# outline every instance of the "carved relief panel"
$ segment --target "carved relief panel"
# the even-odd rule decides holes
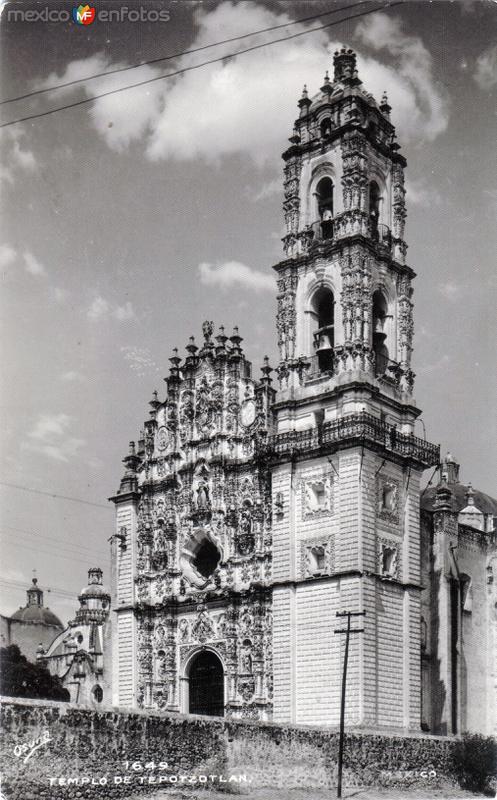
[[[332,494],[333,482],[331,475],[322,472],[315,475],[303,478],[301,482],[301,487],[302,519],[310,519],[318,517],[331,515],[333,512],[333,498]]]

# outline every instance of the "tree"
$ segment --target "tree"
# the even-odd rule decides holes
[[[16,644],[0,649],[0,694],[6,696],[67,701],[71,698],[69,692],[62,685],[59,677],[52,675],[44,665],[29,662]]]

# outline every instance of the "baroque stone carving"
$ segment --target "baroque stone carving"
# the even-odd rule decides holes
[[[324,475],[302,480],[302,518],[307,519],[315,517],[330,515],[333,511],[332,504],[332,479],[330,475]]]
[[[319,575],[332,574],[334,567],[334,538],[330,536],[316,536],[304,539],[301,544],[300,555],[300,570],[302,577],[314,577]]]
[[[399,504],[400,500],[399,496],[400,492],[399,482],[391,478],[380,476],[377,477],[377,512],[378,518],[388,523],[397,525],[399,521]]]
[[[398,580],[400,568],[399,543],[382,537],[378,537],[378,570],[379,574],[385,577]]]

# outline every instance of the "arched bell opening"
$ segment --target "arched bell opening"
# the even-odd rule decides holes
[[[369,185],[369,215],[371,234],[373,238],[377,239],[379,234],[380,208],[381,198],[380,189],[376,181],[371,181]]]
[[[318,361],[318,367],[320,372],[333,372],[334,332],[334,296],[332,291],[328,288],[322,287],[315,294],[312,301],[312,315],[317,328],[312,331],[314,348]]]
[[[326,116],[321,122],[320,126],[320,130],[321,138],[325,139],[330,137],[332,132],[332,123],[330,118]]]
[[[209,649],[205,649],[195,654],[190,661],[186,669],[185,678],[188,692],[187,701],[188,713],[215,716],[224,716],[224,707],[225,685],[223,664],[215,652]]]
[[[375,373],[378,377],[386,372],[389,361],[389,351],[386,343],[387,333],[388,305],[385,297],[381,291],[378,290],[373,293],[373,349],[375,356]]]
[[[332,179],[326,176],[320,179],[316,187],[316,194],[318,217],[320,222],[321,232],[321,237],[325,239],[333,237],[334,196],[334,187]]]

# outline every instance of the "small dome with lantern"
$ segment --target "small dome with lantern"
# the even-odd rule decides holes
[[[43,592],[37,584],[37,578],[32,578],[32,585],[27,591],[27,605],[18,609],[11,617],[12,620],[21,621],[26,623],[37,624],[48,626],[54,626],[63,629],[63,626],[59,618],[48,608],[44,607],[43,602]]]

